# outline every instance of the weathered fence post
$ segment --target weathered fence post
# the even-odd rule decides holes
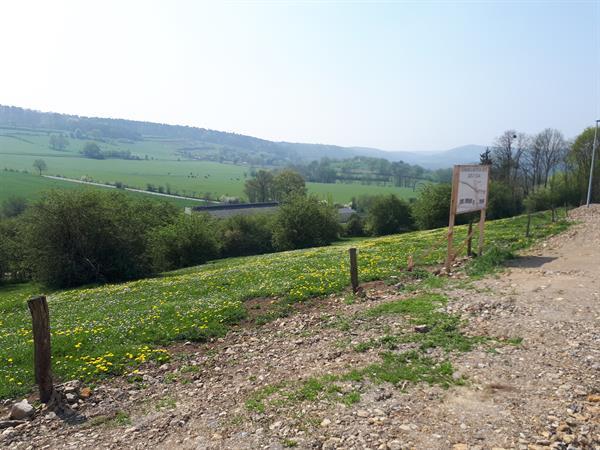
[[[473,222],[474,221],[470,220],[468,228],[468,232],[467,249],[467,256],[470,257],[472,256],[472,238],[473,226]]]
[[[358,278],[357,253],[357,248],[349,248],[350,264],[350,273],[352,288],[354,293],[358,292],[358,285],[359,287]]]
[[[526,234],[527,239],[530,235],[531,216],[531,212],[528,212],[527,224],[526,233]]]
[[[34,349],[35,380],[39,387],[40,401],[44,403],[48,403],[52,397],[53,389],[53,384],[51,372],[51,352],[50,333],[48,304],[45,296],[40,296],[28,300],[28,306],[32,316],[33,331]]]
[[[566,202],[565,203],[564,207],[565,213],[565,218],[568,219],[569,217],[568,210],[568,206]]]

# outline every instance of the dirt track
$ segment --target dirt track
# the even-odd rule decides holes
[[[377,348],[360,354],[352,347],[387,330],[406,326],[401,319],[350,320],[369,307],[399,298],[398,291],[377,283],[369,288],[365,300],[348,305],[341,296],[333,296],[260,327],[243,327],[211,346],[180,346],[179,355],[168,365],[148,368],[142,374],[144,389],[121,378],[99,387],[80,410],[91,419],[84,425],[68,425],[56,418],[40,417],[1,436],[0,446],[19,448],[220,448],[342,448],[403,449],[582,448],[600,448],[600,207],[589,210],[579,209],[572,214],[583,223],[531,250],[500,275],[482,280],[469,287],[446,293],[451,299],[445,309],[467,318],[466,333],[503,338],[523,338],[521,345],[502,345],[492,351],[475,350],[450,356],[457,375],[466,378],[466,384],[445,389],[423,383],[398,387],[351,381],[341,389],[360,390],[360,402],[350,405],[319,398],[298,403],[269,405],[264,411],[249,410],[245,403],[264,388],[284,381],[293,382],[370,364],[378,358]],[[117,410],[126,412],[130,419],[112,419]]]

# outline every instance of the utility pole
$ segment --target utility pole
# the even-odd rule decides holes
[[[597,142],[598,126],[600,120],[596,120],[594,138],[592,152],[592,156],[590,168],[589,183],[588,185],[587,200],[586,206],[589,208],[591,200],[593,174],[595,162],[595,155]]]

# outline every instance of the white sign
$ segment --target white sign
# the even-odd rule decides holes
[[[456,214],[460,214],[485,209],[487,205],[488,178],[489,172],[489,166],[485,165],[464,165],[458,166],[458,176],[456,206]]]

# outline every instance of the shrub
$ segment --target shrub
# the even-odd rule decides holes
[[[353,213],[344,227],[344,232],[345,236],[352,237],[360,237],[365,235],[365,225],[363,220],[361,216],[357,213]]]
[[[23,281],[29,278],[30,274],[24,260],[24,245],[23,236],[21,232],[22,224],[18,219],[0,220],[0,282],[7,281],[15,282],[18,281]]]
[[[451,192],[452,188],[450,184],[429,184],[423,187],[420,195],[412,207],[412,213],[416,226],[420,229],[429,229],[447,226],[448,222],[450,208]]]
[[[367,227],[373,235],[384,235],[398,233],[410,229],[413,223],[410,209],[407,203],[392,194],[378,197],[369,209],[367,220]]]
[[[154,270],[162,271],[197,265],[219,256],[219,246],[216,236],[216,226],[213,220],[207,215],[192,214],[194,215],[181,215],[174,222],[154,230],[151,234],[151,252]]]
[[[526,197],[525,202],[526,207],[529,212],[542,211],[548,210],[553,208],[555,204],[555,196],[553,192],[548,188],[538,188],[537,190],[531,193]]]
[[[500,182],[494,181],[490,182],[488,198],[488,207],[486,213],[486,220],[493,220],[517,215],[521,213],[523,209],[523,204],[521,195],[514,195],[510,187]]]
[[[27,206],[27,202],[24,198],[12,196],[3,201],[0,210],[0,216],[6,218],[16,217],[24,212]]]
[[[238,215],[222,221],[221,228],[222,252],[223,256],[240,256],[273,252],[272,238],[273,218],[264,214],[257,214],[248,216]]]
[[[332,206],[322,203],[317,197],[297,195],[290,197],[288,202],[281,205],[275,220],[273,231],[273,245],[278,250],[286,250],[325,245],[329,244],[338,238],[340,228],[337,219],[337,211]]]
[[[134,200],[119,192],[78,190],[74,191],[52,191],[30,208],[26,217],[27,260],[35,279],[53,287],[70,287],[95,282],[118,281],[146,276],[152,273],[151,261],[148,254],[148,233],[152,228],[173,221],[177,210],[171,205],[147,200]]]

